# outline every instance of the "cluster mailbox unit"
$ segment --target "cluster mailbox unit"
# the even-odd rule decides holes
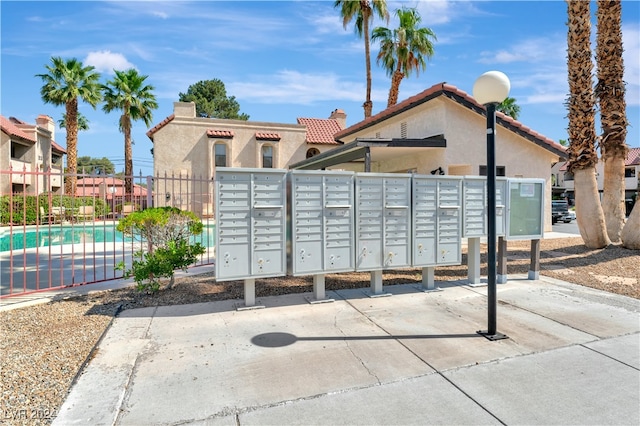
[[[245,279],[245,300],[247,305],[253,305],[255,301],[255,278],[281,276],[286,275],[286,170],[274,169],[249,169],[217,168],[215,180],[216,222],[216,280],[223,281]]]
[[[423,289],[432,289],[435,266],[462,264],[462,238],[468,238],[469,284],[477,284],[480,280],[480,238],[487,236],[487,190],[485,178],[339,171],[313,171],[273,169],[241,169],[220,167],[216,169],[215,184],[216,224],[216,277],[218,281],[245,280],[245,306],[255,305],[255,279],[291,275],[314,275],[314,302],[326,301],[324,293],[324,274],[357,271],[371,271],[371,295],[385,295],[382,289],[382,270],[409,267],[423,267]],[[497,235],[510,239],[542,239],[544,211],[544,179],[503,179],[496,181]]]
[[[289,173],[287,188],[288,212],[290,227],[290,241],[288,249],[288,273],[295,276],[302,275],[314,275],[314,302],[326,301],[324,293],[324,274],[354,271],[354,172],[328,171],[312,171],[294,170]]]

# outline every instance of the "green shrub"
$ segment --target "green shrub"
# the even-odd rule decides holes
[[[139,251],[135,253],[131,269],[125,270],[124,263],[120,262],[116,268],[124,271],[125,278],[133,277],[139,291],[156,292],[160,287],[159,278],[170,278],[169,289],[174,285],[174,272],[178,269],[186,270],[188,266],[196,262],[198,256],[206,252],[206,248],[199,243],[192,244],[188,241],[190,236],[201,234],[203,227],[201,221],[191,212],[171,207],[161,207],[134,212],[119,221],[116,229],[126,235],[134,238],[138,236],[147,243],[147,251]]]

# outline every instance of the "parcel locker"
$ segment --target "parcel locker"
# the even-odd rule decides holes
[[[446,177],[413,175],[413,266],[425,267],[429,266],[459,264],[461,263],[462,178],[458,177]]]
[[[388,268],[398,268],[410,266],[411,262],[411,174],[371,173],[356,173],[356,225],[356,270],[361,271],[378,270]]]
[[[465,176],[462,183],[463,187],[463,237],[467,238],[482,237],[486,237],[488,233],[487,222],[487,204],[488,206],[486,177]],[[498,178],[495,183],[496,195],[496,236],[505,236],[506,226],[507,178]]]
[[[274,169],[251,169],[217,168],[215,180],[216,224],[216,277],[218,281],[263,277],[286,276],[286,170]]]
[[[288,259],[288,272],[292,275],[305,275],[354,271],[354,172],[312,171],[293,170],[289,174],[288,189],[290,220],[291,225],[290,248]]]

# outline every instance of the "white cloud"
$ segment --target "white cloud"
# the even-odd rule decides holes
[[[517,62],[523,62],[527,63],[563,61],[565,57],[566,45],[566,40],[558,38],[554,39],[548,38],[532,38],[518,42],[508,49],[501,49],[494,53],[486,51],[481,53],[480,63],[493,64],[497,63],[501,64]]]
[[[274,104],[281,103],[307,105],[322,101],[362,101],[365,90],[363,83],[342,80],[340,76],[334,73],[302,73],[297,71],[283,70],[271,76],[254,76],[252,82],[232,82],[227,84],[228,92],[240,99],[258,103]],[[375,99],[381,96],[386,100],[386,93],[372,93],[372,98]]]
[[[89,53],[83,62],[86,65],[94,66],[98,72],[105,72],[109,74],[114,74],[113,70],[124,70],[136,67],[128,61],[125,56],[119,53],[113,53],[108,50],[101,51],[89,52]]]

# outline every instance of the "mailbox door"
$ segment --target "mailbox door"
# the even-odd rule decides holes
[[[253,236],[252,277],[261,276],[280,276],[286,274],[286,215],[285,211],[286,170],[269,172],[253,172],[252,201],[252,216],[253,224],[252,231]]]
[[[506,233],[507,203],[507,179],[497,179],[495,187],[496,191],[496,235],[500,236],[504,236]]]
[[[463,237],[481,237],[487,235],[486,220],[486,179],[464,179],[463,184]]]
[[[322,271],[323,267],[323,212],[322,208],[323,198],[323,180],[320,174],[299,173],[291,172],[291,193],[292,229],[291,238],[292,244],[291,259],[293,275],[302,275],[316,273]]]
[[[384,191],[383,195],[384,201],[384,241],[383,264],[385,268],[394,268],[410,266],[411,262],[411,176],[384,177]]]
[[[413,245],[413,266],[432,266],[436,264],[436,259],[437,215],[437,181],[433,178],[422,177],[414,176],[413,181],[413,228],[414,232]]]
[[[383,211],[384,202],[383,197],[383,181],[380,177],[374,176],[356,175],[356,251],[355,255],[356,259],[356,270],[363,271],[382,269],[383,265],[382,257],[383,239],[383,228],[384,224]]]
[[[324,266],[325,271],[338,272],[351,271],[355,270],[354,259],[354,182],[354,174],[324,175],[324,235],[325,239]]]
[[[461,179],[438,179],[438,238],[437,261],[438,265],[449,264],[461,264],[461,258]]]
[[[242,172],[225,172],[219,171],[216,175],[216,183],[215,187],[216,197],[216,280],[225,280],[243,278],[251,275],[251,268],[250,264],[252,243],[251,238],[251,211],[250,202],[251,178],[250,174]]]

